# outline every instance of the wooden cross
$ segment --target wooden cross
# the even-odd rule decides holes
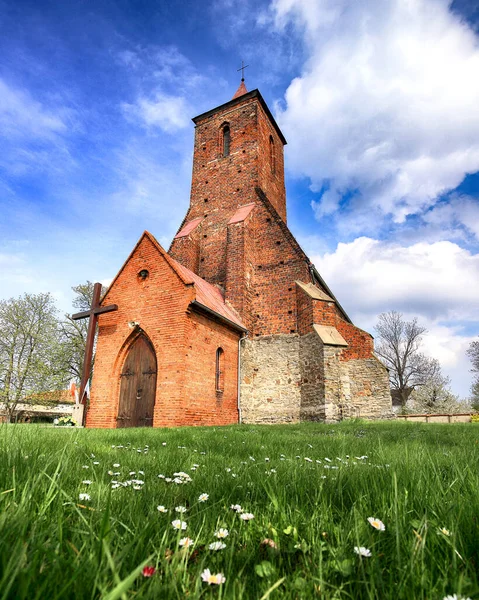
[[[250,65],[244,65],[244,61],[242,59],[242,67],[236,70],[238,71],[242,71],[242,81],[244,81],[244,69],[248,67]]]
[[[79,402],[83,405],[84,399],[85,391],[90,374],[93,354],[94,341],[98,315],[117,310],[118,306],[114,304],[102,307],[100,305],[100,299],[102,287],[101,283],[95,283],[94,286],[93,296],[90,310],[74,314],[71,318],[74,320],[89,318],[89,323],[85,349],[85,355],[83,365],[82,375],[79,398]]]

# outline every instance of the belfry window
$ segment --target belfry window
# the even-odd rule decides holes
[[[270,164],[271,172],[274,174],[276,170],[276,166],[275,147],[273,138],[270,134],[269,140],[269,144]]]
[[[222,130],[222,136],[223,156],[225,157],[229,155],[230,153],[230,144],[231,138],[230,129],[229,125],[224,125],[223,129]]]
[[[221,347],[216,350],[216,362],[215,383],[217,392],[224,392],[224,352]]]

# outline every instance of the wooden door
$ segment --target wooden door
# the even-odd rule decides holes
[[[119,406],[117,421],[119,427],[137,427],[153,425],[153,412],[155,401],[157,366],[154,349],[144,335],[140,335],[131,346],[122,369],[121,378]]]

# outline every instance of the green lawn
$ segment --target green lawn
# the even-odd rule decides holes
[[[86,430],[19,425],[0,425],[0,598],[53,600],[57,598],[179,598],[259,598],[443,599],[447,594],[479,599],[479,424],[450,425],[346,422],[338,425],[240,426],[217,428]],[[201,574],[207,569],[226,578],[221,585],[204,583]],[[187,472],[192,481],[184,483],[167,482],[178,472]],[[238,504],[255,518],[246,521],[229,506]],[[375,517],[385,524],[384,532],[371,526],[367,517]],[[186,530],[175,530],[171,523],[178,519],[187,523]],[[157,569],[150,578],[141,574],[144,565]],[[194,543],[188,548],[180,548],[179,541],[188,536]],[[354,547],[365,547],[372,556],[357,555]],[[218,539],[214,534],[221,528],[229,530],[226,538]],[[209,545],[221,541],[227,547],[213,551]],[[179,505],[188,509],[182,514],[174,511]],[[200,494],[208,494],[208,500],[199,502]],[[160,504],[169,512],[157,511]]]

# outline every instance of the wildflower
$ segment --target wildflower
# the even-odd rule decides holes
[[[355,546],[354,548],[354,552],[360,556],[365,557],[371,557],[371,551],[365,547],[361,546]]]
[[[158,505],[157,508],[158,511],[162,513],[167,513],[168,511],[168,509],[164,508],[166,507],[162,505]]]
[[[223,528],[219,528],[215,533],[214,535],[219,539],[223,539],[227,537],[229,535],[229,531],[227,529]]]
[[[209,569],[205,569],[201,574],[202,581],[207,583],[211,585],[212,584],[216,584],[218,585],[224,583],[226,579],[222,573],[215,574],[215,575],[211,573]]]
[[[441,533],[444,535],[449,537],[451,534],[449,530],[445,528],[440,528],[439,531]]]
[[[199,496],[198,501],[201,502],[205,502],[209,499],[209,495],[207,493],[203,493]]]
[[[90,480],[83,480],[82,483],[84,485],[91,485],[92,483],[92,481]]]
[[[80,493],[79,495],[79,499],[83,501],[89,501],[91,498],[89,494],[85,493]]]
[[[118,463],[116,463],[112,465],[114,466],[112,467],[116,468],[120,467],[120,464]]]
[[[279,549],[278,548],[278,546],[274,540],[267,538],[266,538],[262,540],[260,544],[262,546],[267,546],[275,550]]]
[[[143,576],[146,577],[152,577],[156,571],[155,567],[151,566],[145,566],[142,571]]]
[[[328,462],[332,462],[331,459],[330,459],[327,457],[326,456],[324,460]]]
[[[240,514],[240,518],[245,521],[248,521],[254,519],[254,515],[251,513],[242,513],[244,514]]]
[[[113,476],[113,471],[110,470],[106,473],[108,473],[108,475]]]
[[[187,508],[183,506],[177,506],[176,508],[175,506],[175,511],[181,514],[187,512]]]
[[[461,595],[455,594],[451,595],[448,595],[443,598],[443,600],[471,600],[468,596],[467,598]]]
[[[186,530],[187,526],[187,523],[178,519],[171,522],[174,529],[181,530]]]
[[[131,471],[130,473],[129,471],[129,475],[134,475],[137,473],[135,471]]]
[[[115,484],[112,484],[111,489],[116,489],[122,486],[120,485],[122,484],[117,483],[113,483]]]
[[[100,464],[99,461],[93,461],[93,465],[99,465]]]
[[[380,531],[384,531],[385,530],[385,526],[383,522],[379,519],[371,517],[367,517],[369,518],[367,519],[371,526]]]
[[[164,442],[163,441],[162,446],[166,446],[166,442]]]
[[[141,470],[137,472],[140,473],[138,474],[144,475],[144,471]]]
[[[89,466],[87,465],[83,465],[82,468],[85,469],[89,469]]]
[[[304,457],[304,460],[310,463],[314,462],[313,461],[312,459],[308,457]]]
[[[163,479],[165,479],[165,475],[164,474],[160,474],[159,473],[158,478]]]
[[[209,545],[209,549],[214,551],[218,551],[223,549],[226,548],[226,544],[220,541],[218,541],[210,544]]]
[[[235,504],[230,506],[230,509],[238,513],[242,513],[243,511],[242,507],[238,504]]]
[[[251,456],[248,458],[252,461],[255,461],[255,458]]]
[[[142,486],[140,485],[133,485],[133,489],[136,490],[141,490],[142,488]]]
[[[227,471],[225,472],[231,472],[232,470],[232,469],[228,467],[229,468],[224,469]]]
[[[270,461],[270,458],[269,457],[265,457],[265,461],[268,462]]]
[[[181,547],[186,548],[190,547],[190,546],[194,545],[194,540],[188,537],[185,537],[180,539],[179,544]]]

